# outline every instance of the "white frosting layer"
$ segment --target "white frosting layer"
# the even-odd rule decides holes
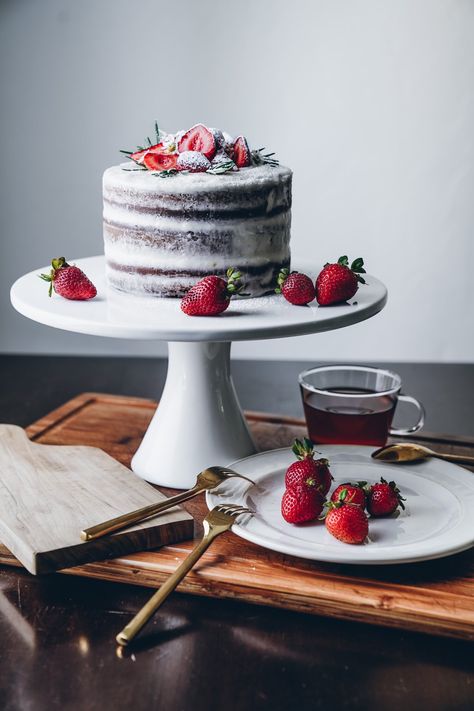
[[[239,169],[238,171],[215,175],[207,173],[183,173],[166,178],[159,177],[147,170],[131,170],[138,167],[131,161],[106,169],[103,177],[104,197],[110,189],[119,186],[124,190],[136,191],[153,196],[158,192],[168,195],[197,194],[207,191],[225,192],[236,188],[240,192],[247,188],[258,189],[266,185],[271,185],[282,179],[291,177],[291,170],[283,166],[271,166],[266,164]]]
[[[104,237],[109,283],[125,291],[165,294],[167,283],[171,292],[187,290],[197,279],[188,273],[224,273],[229,266],[241,269],[253,295],[267,293],[274,285],[279,265],[289,265],[291,185],[291,172],[287,167],[263,165],[219,175],[200,173],[181,174],[167,178],[160,178],[147,171],[126,171],[117,165],[105,171],[103,180],[104,200]],[[159,274],[160,270],[179,274]]]

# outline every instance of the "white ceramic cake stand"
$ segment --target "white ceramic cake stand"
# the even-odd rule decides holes
[[[180,300],[131,297],[106,288],[104,256],[97,256],[74,261],[97,286],[98,296],[89,302],[69,301],[55,295],[48,299],[46,285],[37,274],[50,271],[48,267],[40,268],[18,279],[11,289],[11,300],[15,309],[28,318],[46,325],[78,333],[121,338],[169,341],[169,362],[166,384],[156,413],[132,462],[132,470],[145,480],[164,486],[187,488],[195,483],[196,474],[207,466],[224,465],[254,453],[256,449],[241,410],[230,374],[230,349],[232,341],[269,339],[301,335],[341,328],[369,318],[381,310],[386,303],[387,293],[385,286],[374,277],[367,276],[367,285],[360,288],[352,303],[323,308],[316,305],[300,307],[290,305],[282,297],[270,296],[254,299],[234,299],[226,312],[218,317],[188,317],[180,311]]]

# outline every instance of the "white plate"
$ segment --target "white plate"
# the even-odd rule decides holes
[[[358,564],[392,564],[421,561],[447,556],[474,546],[474,473],[453,464],[434,459],[417,464],[399,465],[376,462],[370,455],[374,448],[359,446],[318,446],[318,450],[330,460],[335,485],[349,481],[378,481],[382,475],[388,481],[395,479],[405,499],[405,510],[389,518],[369,519],[369,541],[362,545],[350,545],[339,542],[328,533],[323,523],[319,522],[295,526],[285,522],[281,515],[280,507],[284,486],[284,472],[295,457],[289,448],[265,452],[234,462],[230,467],[254,480],[254,487],[243,480],[232,479],[215,492],[207,492],[206,498],[209,509],[223,502],[242,504],[254,511],[256,515],[243,517],[232,528],[233,532],[245,539],[272,550],[305,558],[328,562]]]

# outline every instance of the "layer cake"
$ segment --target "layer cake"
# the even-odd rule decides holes
[[[115,166],[106,170],[103,177],[104,235],[107,280],[110,286],[127,293],[163,297],[180,297],[202,277],[211,274],[224,275],[229,266],[241,271],[246,293],[259,297],[274,290],[280,268],[290,266],[291,187],[292,171],[273,162],[219,172],[163,171],[167,175],[130,163]]]

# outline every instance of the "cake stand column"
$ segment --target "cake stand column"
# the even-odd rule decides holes
[[[197,473],[208,466],[217,465],[225,466],[235,460],[255,453],[256,449],[239,404],[230,373],[230,342],[169,342],[168,347],[169,352],[167,377],[160,403],[141,444],[133,458],[131,466],[136,474],[152,483],[177,488],[188,488],[194,485]]]

